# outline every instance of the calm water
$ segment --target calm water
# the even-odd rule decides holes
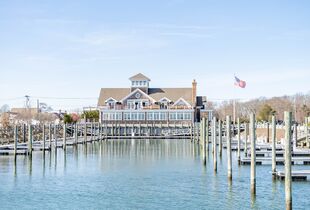
[[[117,140],[105,142],[94,142],[86,146],[68,147],[65,155],[62,149],[46,153],[45,158],[43,158],[42,152],[34,152],[32,159],[20,155],[14,163],[14,156],[0,157],[0,209],[7,209],[281,209],[285,209],[284,182],[273,182],[270,173],[271,166],[257,166],[257,195],[255,199],[250,196],[250,166],[244,166],[238,167],[235,153],[233,153],[233,180],[230,186],[227,180],[226,157],[226,150],[223,150],[223,158],[218,160],[218,174],[213,173],[213,162],[210,155],[205,168],[202,164],[198,147],[187,140],[137,140],[122,141]],[[310,182],[293,182],[293,209],[310,209]]]

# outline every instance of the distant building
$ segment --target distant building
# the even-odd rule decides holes
[[[165,122],[170,121],[174,122],[178,121],[187,122],[193,122],[200,119],[200,110],[204,109],[204,104],[206,101],[206,97],[197,96],[197,83],[194,79],[191,87],[177,88],[150,88],[150,79],[142,74],[140,73],[129,78],[131,85],[129,88],[102,88],[99,95],[98,106],[100,113],[100,118],[101,122],[112,121],[141,122]]]

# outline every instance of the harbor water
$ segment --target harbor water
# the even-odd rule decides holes
[[[199,146],[189,140],[148,140],[113,140],[89,143],[86,145],[68,146],[65,153],[62,148],[44,152],[34,151],[32,157],[26,156],[0,156],[0,209],[285,209],[284,181],[273,181],[271,173],[271,165],[257,165],[257,180],[256,197],[251,196],[250,181],[250,166],[244,165],[238,166],[237,155],[234,151],[232,164],[233,176],[231,184],[227,179],[226,150],[223,150],[223,157],[218,159],[217,174],[213,170],[213,163],[211,149],[209,153],[205,167],[202,162]],[[304,182],[293,182],[293,209],[309,209],[310,181]],[[307,168],[307,166],[293,166],[293,169]],[[283,170],[283,165],[277,167]]]

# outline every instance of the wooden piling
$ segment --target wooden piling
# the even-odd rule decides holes
[[[293,151],[296,150],[297,146],[298,133],[297,132],[297,123],[295,122],[293,126],[293,131],[294,135],[293,142]]]
[[[245,123],[245,131],[244,146],[244,154],[246,158],[248,154],[247,155],[248,147],[248,137],[249,133],[248,135],[249,131],[249,127],[248,123]]]
[[[50,122],[49,127],[49,149],[51,149],[52,135],[52,128],[50,127],[52,127]]]
[[[238,116],[237,121],[237,152],[238,164],[240,165],[241,162],[239,161],[241,161],[240,156],[240,145],[241,147],[240,143],[241,144],[240,140],[241,142],[240,135],[240,119]]]
[[[43,128],[42,132],[43,144],[43,154],[45,154],[45,147],[46,141],[45,143],[46,139],[46,135],[45,128],[46,130],[45,125],[44,123],[43,126],[42,130]]]
[[[23,124],[23,141],[25,144],[26,140],[26,128],[27,130],[26,124]]]
[[[15,125],[14,130],[14,154],[15,158],[17,154],[17,150],[18,138],[18,125]]]
[[[222,143],[222,123],[220,119],[218,123],[219,137],[219,156],[222,157],[222,146],[223,148]]]
[[[291,130],[292,116],[292,112],[286,112],[284,113],[285,129],[285,192],[286,208],[287,210],[291,210],[292,208],[292,186],[291,167]]]
[[[216,123],[217,125],[216,119],[214,116],[213,121],[213,131],[214,137],[213,135],[214,149],[213,157],[214,167],[214,171],[216,174],[217,170],[217,131],[216,127],[217,129]]]
[[[84,126],[84,143],[87,143],[87,125],[85,121]]]
[[[276,171],[276,120],[275,116],[272,116],[272,123],[271,121],[272,125],[271,124],[272,128],[272,137],[271,135],[272,141],[272,174],[275,175]]]
[[[251,147],[251,183],[251,193],[255,195],[256,193],[256,141],[255,124],[255,115],[253,112],[250,116],[250,129]]]
[[[32,140],[33,142],[32,135],[32,126],[33,125],[29,124],[28,133],[29,137],[28,135],[28,155],[32,155]]]
[[[63,149],[66,150],[66,133],[67,125],[68,124],[64,123],[63,128]]]
[[[309,147],[310,147],[309,141],[308,130],[308,125],[309,121],[308,123],[308,117],[305,117],[305,126],[306,140],[306,146]]]
[[[203,118],[202,121],[202,141],[203,157],[203,164],[206,165],[206,118]]]
[[[205,130],[206,137],[205,135],[206,141],[206,156],[209,152],[209,121],[206,117],[205,127],[206,131]]]
[[[230,182],[232,179],[232,161],[231,144],[231,116],[226,116],[226,134],[227,150],[227,162],[228,178]]]
[[[54,140],[55,144],[54,142],[55,146],[55,151],[57,151],[57,135],[58,125],[54,124]]]
[[[75,133],[74,131],[75,137],[74,144],[77,144],[78,140],[78,124],[79,123],[75,122],[75,130],[74,128]]]

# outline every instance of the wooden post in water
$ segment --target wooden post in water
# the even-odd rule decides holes
[[[93,141],[93,131],[94,133],[93,126],[93,122],[91,122],[91,141]]]
[[[32,155],[32,126],[33,125],[29,124],[28,133],[29,137],[28,135],[28,154],[31,155]]]
[[[285,192],[286,208],[287,210],[291,210],[292,208],[292,186],[291,167],[291,130],[292,116],[292,112],[286,112],[284,113],[285,129]]]
[[[51,150],[52,134],[51,122],[49,125],[49,149]]]
[[[232,178],[232,161],[231,144],[231,130],[230,125],[231,127],[231,116],[226,116],[226,131],[227,135],[226,133],[227,155],[227,166],[228,174],[228,178],[231,182]]]
[[[26,140],[26,128],[27,130],[26,124],[23,124],[23,141],[25,144]]]
[[[269,138],[269,122],[266,123],[267,127],[267,132],[266,137],[267,135],[266,142],[269,143],[270,143]]]
[[[216,123],[217,125],[216,119],[214,116],[213,121],[213,131],[214,137],[213,135],[214,149],[213,157],[214,167],[214,171],[216,174],[217,170],[217,131],[216,126],[217,128]]]
[[[46,141],[45,143],[46,139],[46,135],[45,128],[46,130],[45,125],[46,124],[43,124],[43,128],[41,129],[43,129],[42,133],[43,139],[43,154],[45,154],[45,145]]]
[[[222,157],[222,123],[220,119],[218,123],[219,137],[219,156]]]
[[[18,138],[18,125],[15,125],[14,130],[14,154],[15,158],[17,154],[17,150]]]
[[[250,118],[250,129],[251,147],[251,183],[251,192],[254,196],[256,193],[256,141],[255,124],[255,114],[253,113],[251,113]]]
[[[274,115],[272,117],[272,137],[271,135],[272,141],[272,174],[275,175],[276,171],[276,119]]]
[[[238,164],[240,165],[241,162],[239,161],[241,161],[240,156],[240,145],[241,147],[240,143],[241,139],[240,138],[240,119],[238,116],[237,121],[237,152]]]
[[[75,137],[74,144],[77,144],[78,140],[78,124],[79,123],[75,122],[75,130],[74,128],[75,133],[74,131]]]
[[[207,117],[206,119],[205,126],[206,132],[205,130],[206,135],[205,133],[206,137],[205,135],[206,139],[206,151],[207,153],[206,154],[210,153],[209,152],[209,121]]]
[[[66,150],[66,133],[67,125],[68,124],[64,123],[63,128],[63,149]]]
[[[249,127],[248,123],[245,123],[245,132],[244,147],[244,154],[246,158],[248,154],[247,155],[248,147],[248,139]]]
[[[204,116],[202,119],[202,141],[203,157],[203,164],[206,165],[206,119]]]
[[[293,142],[293,151],[295,151],[297,147],[297,143],[298,135],[297,131],[298,133],[297,128],[297,123],[295,122],[293,126],[293,131],[294,135]]]
[[[84,143],[87,143],[87,125],[85,121],[84,126]]]
[[[55,147],[55,151],[57,151],[57,135],[58,125],[55,124],[54,127],[54,135]]]
[[[308,132],[308,117],[305,117],[305,126],[306,140],[306,146],[309,147],[310,147],[309,139]]]

